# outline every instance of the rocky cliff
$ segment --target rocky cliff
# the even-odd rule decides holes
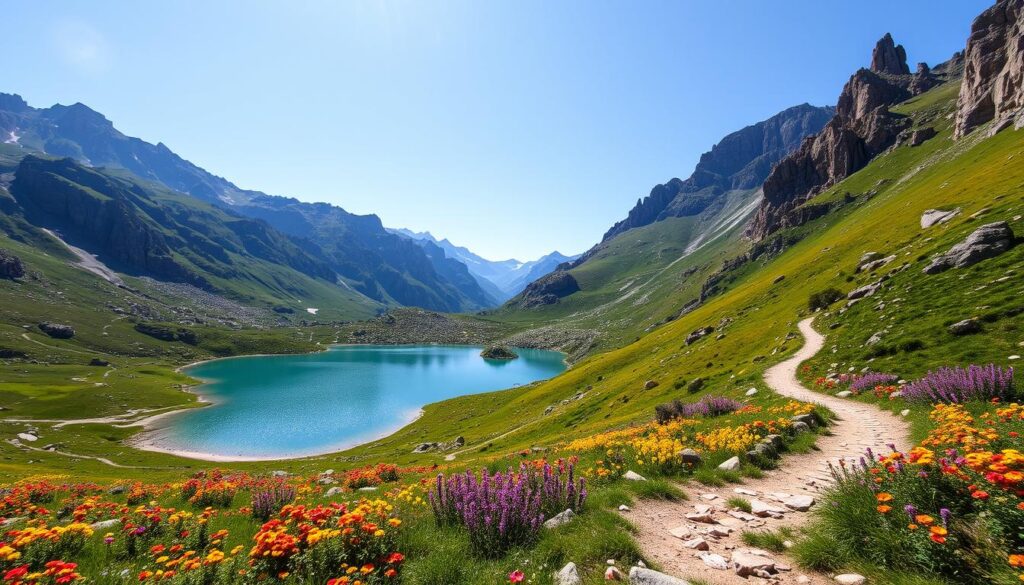
[[[803,104],[783,111],[768,119],[729,134],[710,150],[702,155],[691,176],[685,180],[675,179],[654,187],[646,198],[638,201],[627,217],[608,230],[601,241],[606,241],[630,229],[644,226],[669,217],[693,216],[722,203],[722,195],[725,191],[756,189],[766,179],[774,164],[796,149],[804,138],[821,130],[835,110],[830,107],[819,107]]]
[[[993,120],[998,120],[992,130],[998,131],[1015,122],[1018,128],[1024,125],[1024,0],[1001,0],[978,16],[974,21],[964,54],[964,73],[958,100],[954,131],[954,138],[960,138],[981,125]]]
[[[907,127],[907,121],[889,111],[888,106],[904,101],[913,95],[934,85],[938,77],[925,65],[919,66],[916,74],[911,75],[906,60],[906,53],[901,45],[897,45],[887,33],[874,47],[870,69],[861,69],[852,76],[841,92],[834,116],[817,135],[805,139],[798,150],[781,161],[768,176],[763,185],[764,199],[747,229],[747,234],[756,241],[792,223],[790,213],[809,198],[864,167],[870,160],[894,144],[901,131]]]
[[[526,287],[523,292],[508,302],[507,306],[526,309],[558,303],[561,299],[581,290],[578,283],[570,273],[564,270],[557,270],[533,282]]]

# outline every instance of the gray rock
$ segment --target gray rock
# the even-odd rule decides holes
[[[555,574],[554,579],[555,585],[581,585],[582,581],[579,575],[577,567],[574,562],[569,562],[559,571]]]
[[[686,345],[689,345],[714,332],[714,327],[709,326],[698,329],[692,332],[686,337],[685,342]]]
[[[718,467],[719,469],[727,471],[737,471],[741,468],[741,463],[739,457],[734,456],[721,463]]]
[[[631,470],[626,471],[622,477],[627,480],[634,481],[646,481],[646,478]]]
[[[815,501],[813,497],[808,495],[794,495],[782,500],[783,505],[793,510],[804,512],[809,510],[814,505]]]
[[[718,570],[728,570],[729,564],[723,556],[711,553],[702,553],[699,558],[704,562],[704,564],[709,567]]]
[[[959,336],[972,334],[980,332],[982,328],[980,323],[977,319],[971,318],[954,323],[947,328],[951,334]]]
[[[932,127],[925,127],[913,131],[909,140],[909,146],[914,147],[919,146],[937,135],[937,131]]]
[[[802,422],[813,428],[814,427],[823,422],[815,411],[807,414],[799,415],[792,417],[791,420],[793,423]]]
[[[791,427],[794,434],[797,434],[811,431],[810,426],[803,422],[798,421],[793,423]]]
[[[775,565],[774,561],[767,557],[758,555],[743,551],[737,551],[732,553],[730,563],[734,569],[737,575],[744,577],[753,575],[759,571],[763,571],[769,574],[774,573]]]
[[[575,518],[575,514],[572,509],[566,509],[566,510],[549,519],[543,523],[544,528],[553,529],[568,524]]]
[[[750,397],[756,395],[759,391],[755,388],[750,388],[745,392],[745,396]]]
[[[630,568],[629,581],[631,585],[691,585],[690,582],[649,569],[637,566]]]
[[[882,285],[881,281],[877,282],[860,287],[849,292],[847,296],[848,300],[855,300],[869,297],[874,295],[880,289]]]
[[[337,495],[342,493],[342,488],[336,486],[328,489],[325,493],[325,497],[333,497]]]
[[[886,257],[862,264],[856,268],[855,272],[872,272],[888,264],[897,258],[894,254]]]
[[[848,391],[842,391],[838,392],[835,396],[841,398],[846,398],[852,396],[853,392],[846,390]]]
[[[106,492],[111,495],[119,495],[127,492],[128,487],[124,484],[118,484],[111,487]]]
[[[69,339],[75,336],[75,331],[71,326],[49,322],[43,322],[38,325],[38,328],[49,337],[57,339]]]
[[[881,342],[883,337],[883,332],[876,332],[865,342],[867,346],[875,345]]]
[[[866,578],[861,575],[854,573],[835,575],[835,581],[843,585],[862,585],[866,582]]]
[[[702,538],[698,537],[693,539],[685,541],[681,544],[684,548],[702,551],[706,551],[710,550],[710,546],[706,540]]]
[[[954,268],[964,268],[993,257],[1000,255],[1010,249],[1014,243],[1014,235],[1007,222],[1003,221],[983,225],[973,232],[963,241],[955,245],[948,251],[935,257],[929,265],[923,269],[925,274],[936,274]]]
[[[644,389],[647,390],[652,389],[658,386],[659,384],[657,381],[653,380],[647,380],[644,384]]]
[[[694,450],[688,448],[681,450],[678,454],[679,459],[680,457],[681,462],[685,464],[698,465],[702,463],[702,456]]]

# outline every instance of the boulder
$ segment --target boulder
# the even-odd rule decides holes
[[[847,391],[841,391],[837,393],[836,392],[836,397],[842,398],[846,398],[851,396],[853,394],[851,391],[845,390]]]
[[[437,449],[441,446],[436,442],[428,442],[426,443],[422,443],[416,446],[412,452],[412,453],[416,454],[420,454],[429,452]]]
[[[690,333],[685,339],[685,344],[689,345],[714,332],[714,327],[708,326],[697,329]]]
[[[75,331],[71,326],[49,322],[43,322],[38,325],[38,328],[49,337],[57,339],[69,339],[75,336]]]
[[[330,488],[325,492],[324,496],[330,498],[338,495],[342,493],[343,491],[341,487],[334,486]]]
[[[569,523],[575,518],[575,512],[571,509],[566,509],[543,523],[544,528],[553,529]]]
[[[677,454],[683,464],[698,465],[702,463],[702,456],[694,450],[688,448],[682,450]]]
[[[643,387],[645,390],[649,390],[657,387],[659,384],[657,381],[653,380],[648,380],[644,383]]]
[[[873,260],[859,265],[855,270],[855,272],[872,272],[888,264],[897,258],[894,254],[886,257]]]
[[[622,477],[627,480],[634,481],[646,481],[646,478],[631,470],[629,470],[624,473]]]
[[[630,569],[629,576],[629,581],[630,585],[691,585],[688,581],[667,575],[644,567],[635,566]]]
[[[973,232],[964,240],[954,246],[948,251],[935,257],[929,265],[923,269],[925,274],[936,274],[954,268],[962,268],[970,266],[987,259],[1000,255],[1010,249],[1014,243],[1014,235],[1007,222],[1002,221],[983,225]]]
[[[786,510],[765,502],[759,499],[754,498],[750,499],[751,509],[751,514],[760,517],[765,517],[785,513]]]
[[[110,365],[109,361],[98,358],[92,358],[89,363],[90,366],[99,367],[105,367]]]
[[[582,583],[577,567],[574,562],[569,562],[559,571],[554,575],[554,585],[581,585]]]
[[[725,471],[737,471],[741,468],[741,463],[739,457],[734,456],[721,463],[718,468]]]
[[[848,574],[840,574],[835,576],[834,580],[842,585],[862,585],[867,582],[866,577],[858,574],[850,573]]]
[[[755,388],[750,388],[745,392],[745,396],[750,397],[751,397],[757,394],[759,391]]]
[[[908,144],[912,147],[916,147],[933,138],[937,135],[937,131],[932,127],[927,127],[923,128],[917,129],[911,133]]]
[[[951,334],[959,336],[972,334],[980,332],[982,328],[980,323],[977,319],[971,318],[954,323],[947,328]]]
[[[90,525],[90,528],[95,531],[100,531],[105,530],[111,528],[120,524],[121,520],[119,519],[108,519],[101,521],[95,522]]]
[[[816,412],[811,412],[811,413],[800,415],[795,416],[790,419],[793,423],[801,422],[807,425],[812,428],[823,422]]]
[[[22,277],[25,273],[23,263],[17,256],[3,249],[0,249],[0,278],[13,279]]]
[[[948,222],[950,220],[960,213],[961,209],[957,208],[952,210],[942,210],[930,209],[925,211],[920,218],[920,224],[922,229],[926,229],[935,225]]]
[[[873,296],[882,287],[882,282],[878,281],[855,289],[847,294],[848,300],[854,300]]]

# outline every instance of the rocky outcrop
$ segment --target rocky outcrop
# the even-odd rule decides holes
[[[845,85],[837,103],[836,114],[817,135],[805,139],[798,150],[778,163],[764,182],[764,199],[746,231],[749,237],[759,240],[780,229],[819,217],[816,213],[808,217],[792,216],[808,199],[864,167],[876,156],[894,144],[910,123],[908,119],[889,112],[889,106],[903,101],[930,85],[934,75],[926,66],[919,68],[917,74],[910,75],[904,48],[895,44],[888,34],[877,43],[872,56],[871,68],[858,70]]]
[[[75,332],[74,328],[68,325],[49,322],[43,322],[38,325],[38,328],[49,337],[57,339],[69,339],[75,336]]]
[[[0,249],[0,278],[13,279],[22,277],[25,273],[22,261],[15,255],[5,250]]]
[[[507,347],[503,346],[490,346],[481,351],[480,356],[486,359],[499,360],[513,360],[519,357],[516,353]]]
[[[579,291],[580,287],[574,277],[568,271],[558,270],[532,283],[517,297],[509,301],[509,305],[527,309],[557,303],[562,298]]]
[[[671,217],[694,216],[723,203],[723,194],[728,191],[756,189],[768,175],[773,165],[799,147],[804,138],[821,130],[835,110],[830,107],[819,107],[803,104],[788,109],[768,119],[728,135],[710,150],[702,155],[691,176],[685,180],[675,179],[654,187],[646,198],[639,200],[625,219],[615,224],[604,236],[602,241],[606,241],[630,229],[643,226]]]
[[[884,37],[877,42],[872,54],[871,64],[870,68],[874,71],[896,75],[906,74],[910,73],[906,60],[906,52],[903,46],[895,44],[891,34],[886,33]]]
[[[954,268],[961,268],[970,266],[983,260],[997,256],[1009,250],[1014,245],[1014,234],[1006,221],[987,224],[980,227],[969,235],[965,240],[955,245],[948,251],[935,257],[929,265],[924,268],[924,274],[936,274]]]
[[[924,211],[920,219],[920,224],[922,229],[926,229],[935,225],[947,222],[959,214],[961,210],[960,207],[952,210],[939,210],[931,209]]]
[[[1020,119],[1024,110],[1024,6],[1024,0],[1001,0],[983,12],[974,20],[964,55],[964,74],[958,99],[954,130],[954,139],[964,136],[979,126],[993,120],[1016,118]]]

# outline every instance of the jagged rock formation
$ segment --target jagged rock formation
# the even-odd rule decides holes
[[[796,149],[805,137],[820,131],[835,111],[830,107],[819,107],[803,104],[783,111],[770,118],[728,135],[710,150],[702,155],[691,176],[684,181],[677,178],[653,188],[648,197],[638,201],[625,219],[615,224],[601,239],[606,241],[630,229],[643,226],[671,217],[695,216],[716,205],[721,206],[723,193],[733,190],[752,190],[758,188],[771,171],[773,165]]]
[[[526,309],[539,306],[555,304],[562,298],[580,290],[578,283],[570,273],[563,270],[559,270],[545,276],[527,286],[521,294],[509,301],[509,306],[516,306]]]
[[[884,37],[877,42],[872,54],[870,69],[877,72],[898,75],[902,75],[910,73],[906,60],[906,52],[903,46],[895,44],[891,34],[886,33]]]
[[[805,139],[800,148],[777,165],[765,181],[763,188],[764,200],[747,229],[747,235],[758,241],[779,229],[812,219],[818,214],[792,214],[807,199],[864,167],[873,158],[894,144],[908,124],[906,120],[890,112],[888,106],[904,101],[922,89],[930,87],[936,82],[935,75],[927,66],[919,67],[916,75],[910,75],[904,48],[895,44],[891,35],[887,34],[875,45],[870,69],[860,69],[849,80],[839,97],[835,115],[816,136]]]
[[[1001,0],[983,12],[974,20],[964,56],[964,75],[958,100],[954,131],[954,138],[959,138],[969,133],[980,125],[998,119],[996,130],[1004,128],[1016,117],[1019,127],[1024,121],[1024,23],[1024,0]]]
[[[0,249],[0,278],[5,278],[10,279],[19,278],[24,275],[24,267],[21,260],[16,256],[5,250]]]
[[[38,324],[38,328],[49,337],[57,339],[69,339],[75,336],[75,329],[69,325],[47,322],[42,323]]]

